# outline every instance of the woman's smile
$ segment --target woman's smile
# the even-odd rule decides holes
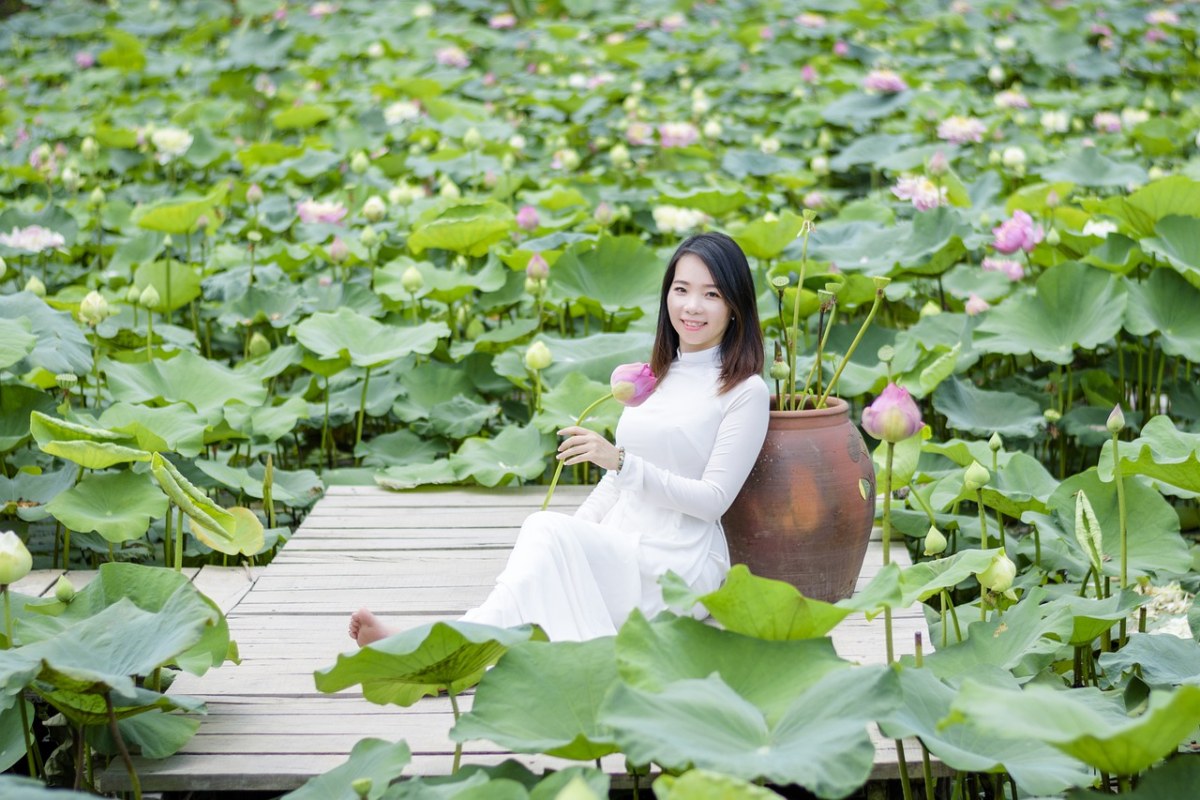
[[[695,352],[709,349],[721,343],[731,318],[730,307],[716,285],[709,269],[702,259],[688,252],[676,262],[674,277],[667,296],[668,312],[671,323],[679,339],[680,352]]]

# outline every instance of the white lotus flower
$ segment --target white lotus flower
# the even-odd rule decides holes
[[[165,163],[181,155],[188,150],[194,141],[194,137],[186,130],[168,127],[155,130],[151,135],[151,142],[158,152],[158,159],[161,163]]]

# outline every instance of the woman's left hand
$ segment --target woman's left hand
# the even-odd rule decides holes
[[[597,432],[578,426],[569,426],[558,431],[558,435],[567,437],[559,446],[556,458],[568,466],[585,462],[591,462],[607,470],[617,469],[619,459],[618,448]]]

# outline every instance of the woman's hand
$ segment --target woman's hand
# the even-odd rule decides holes
[[[556,458],[568,466],[589,461],[607,470],[613,470],[617,468],[619,460],[618,448],[598,433],[580,426],[570,426],[557,431],[558,435],[567,437],[559,446]]]

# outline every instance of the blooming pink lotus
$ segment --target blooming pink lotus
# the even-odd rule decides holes
[[[25,251],[29,253],[40,253],[44,251],[64,247],[65,241],[63,235],[35,224],[24,228],[13,228],[11,232],[6,234],[0,232],[0,244],[13,249]]]
[[[490,18],[488,23],[490,28],[497,30],[502,30],[514,28],[517,24],[517,19],[515,15],[511,13],[500,13],[494,15]]]
[[[343,204],[336,202],[323,202],[315,201],[311,197],[297,204],[297,212],[301,220],[306,223],[319,223],[339,224],[348,212]]]
[[[918,211],[927,211],[945,204],[947,200],[948,187],[940,187],[927,178],[923,177],[901,177],[891,191],[897,198],[910,201]]]
[[[1110,133],[1120,133],[1122,126],[1121,117],[1115,113],[1106,111],[1102,111],[1095,114],[1092,121],[1095,128],[1101,132]]]
[[[980,264],[983,271],[989,271],[1001,272],[1012,281],[1018,281],[1022,279],[1025,273],[1023,265],[1017,261],[1009,259],[1001,259],[989,257],[985,257]]]
[[[695,126],[687,122],[664,123],[659,128],[660,143],[663,148],[679,148],[689,146],[698,140],[699,132]]]
[[[74,54],[73,60],[77,68],[84,70],[91,68],[96,64],[96,58],[90,51],[79,51]]]
[[[435,53],[435,59],[439,65],[460,69],[468,67],[471,63],[469,58],[465,52],[460,48],[456,46],[448,46],[438,49]]]
[[[970,142],[981,142],[986,126],[978,119],[960,116],[951,116],[940,123],[937,129],[937,137],[955,144],[964,144]]]
[[[892,70],[880,69],[871,71],[864,79],[862,86],[865,90],[875,91],[885,93],[897,93],[907,90],[909,87],[902,77]]]
[[[618,366],[613,371],[610,378],[610,384],[613,398],[627,407],[637,407],[647,400],[655,388],[657,379],[648,363],[632,363]]]
[[[924,425],[918,408],[907,390],[894,383],[889,383],[883,392],[862,412],[862,426],[872,436],[879,440],[895,443],[905,440],[919,432]]]
[[[1016,210],[1010,219],[993,229],[994,238],[993,247],[1001,253],[1010,254],[1022,250],[1027,253],[1032,251],[1044,237],[1044,230],[1040,225],[1036,225],[1028,213],[1022,210]]]
[[[518,211],[515,218],[518,226],[524,230],[533,230],[537,228],[539,224],[539,216],[537,211],[533,206],[527,205],[523,205]]]

